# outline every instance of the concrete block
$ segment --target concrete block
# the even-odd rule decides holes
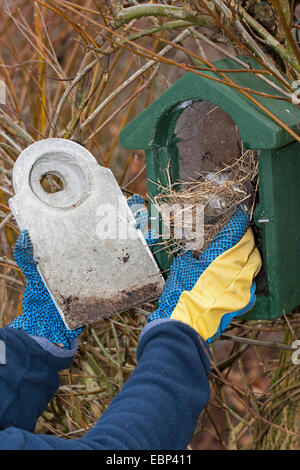
[[[33,244],[35,257],[39,260],[38,269],[66,325],[70,329],[81,326],[145,302],[159,298],[164,282],[151,252],[146,244],[141,231],[135,228],[135,220],[111,170],[100,166],[88,150],[74,142],[56,138],[41,140],[31,145],[20,154],[13,169],[13,180],[15,195],[10,201],[10,206],[20,228],[28,230]],[[57,176],[62,181],[62,189],[56,192],[49,193],[42,188],[41,181],[48,174]]]

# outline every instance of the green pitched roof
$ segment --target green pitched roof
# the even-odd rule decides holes
[[[168,111],[181,102],[187,100],[206,100],[219,106],[230,115],[237,125],[245,147],[252,149],[270,149],[279,148],[293,141],[295,139],[270,117],[236,89],[201,76],[188,72],[164,93],[143,112],[127,125],[120,135],[120,140],[122,147],[130,149],[147,149],[151,147],[159,119]],[[252,94],[256,99],[278,118],[300,135],[300,109],[295,105],[286,101],[268,98]],[[251,72],[236,72],[227,75],[238,85],[271,95],[285,96]],[[219,69],[240,69],[239,64],[229,58],[215,63]],[[206,75],[221,79],[221,77],[215,72],[207,71]],[[276,82],[279,87],[281,84]],[[270,79],[268,75],[265,76]]]

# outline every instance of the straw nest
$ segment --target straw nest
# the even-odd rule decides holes
[[[247,150],[235,161],[224,163],[212,172],[200,172],[197,180],[186,182],[180,182],[181,189],[177,191],[178,185],[171,184],[168,167],[167,170],[169,183],[167,188],[162,188],[162,192],[152,198],[152,202],[160,214],[167,230],[168,236],[163,242],[169,252],[173,254],[184,249],[193,249],[196,256],[205,250],[214,237],[230,219],[240,204],[252,220],[258,183],[257,152]],[[202,211],[201,235],[196,233],[196,224],[200,222],[195,215]],[[169,210],[172,204],[173,211]]]

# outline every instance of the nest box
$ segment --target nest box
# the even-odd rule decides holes
[[[161,191],[161,186],[167,187],[167,175],[166,168],[169,164],[169,174],[173,184],[194,176],[205,159],[209,163],[211,159],[227,153],[232,156],[240,154],[241,150],[238,142],[242,141],[244,148],[258,150],[258,165],[259,181],[257,202],[254,213],[254,230],[263,261],[263,267],[257,278],[257,303],[253,310],[247,314],[247,319],[271,319],[279,317],[300,305],[300,143],[296,140],[279,124],[274,121],[270,114],[274,115],[299,135],[300,108],[285,100],[286,96],[280,92],[281,83],[277,82],[278,91],[251,72],[236,72],[227,75],[238,85],[247,88],[252,96],[268,110],[269,114],[263,111],[254,103],[236,89],[193,73],[187,73],[130,123],[121,133],[120,140],[123,147],[129,149],[144,150],[146,155],[148,190],[150,197]],[[168,269],[171,261],[169,255],[160,248],[156,251],[156,258],[162,270]],[[218,69],[241,69],[238,63],[227,59],[214,63]],[[282,98],[276,99],[256,94],[251,94],[251,90]],[[206,75],[220,79],[216,72],[208,71]],[[270,80],[275,80],[265,75]]]

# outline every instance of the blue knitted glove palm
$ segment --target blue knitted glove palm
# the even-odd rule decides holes
[[[14,253],[14,257],[16,262],[27,278],[27,282],[23,299],[23,314],[15,318],[9,326],[16,329],[21,329],[27,332],[29,335],[47,338],[51,343],[63,345],[65,349],[72,349],[73,340],[83,331],[83,327],[72,330],[67,329],[47,289],[37,269],[37,262],[34,258],[33,253],[33,248],[27,229],[20,232],[15,246]]]
[[[209,246],[197,259],[193,256],[192,251],[188,251],[176,257],[171,267],[169,275],[158,303],[158,308],[147,319],[148,322],[163,318],[170,318],[176,306],[181,295],[185,291],[191,291],[200,277],[210,264],[220,255],[238,243],[245,233],[248,227],[248,219],[243,210],[239,207],[228,223],[223,228],[215,237],[212,241]],[[255,300],[255,284],[253,284],[251,291],[251,299],[248,306],[241,312],[235,312],[223,321],[222,331],[228,326],[228,322],[235,316],[245,313],[252,307]]]

